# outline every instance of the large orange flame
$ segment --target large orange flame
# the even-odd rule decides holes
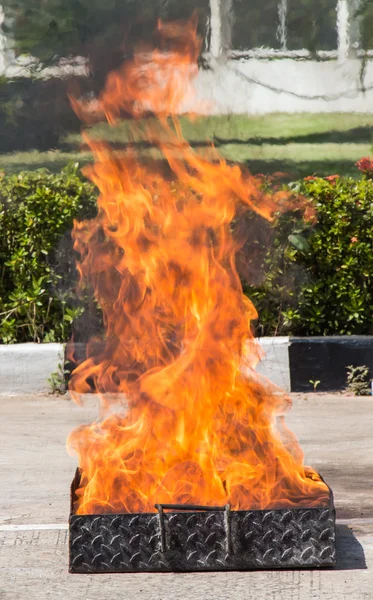
[[[103,341],[89,345],[87,359],[74,370],[69,387],[76,399],[93,388],[101,396],[102,418],[90,426],[80,427],[69,436],[68,447],[78,454],[82,477],[76,511],[80,514],[108,512],[152,512],[156,503],[172,503],[212,505],[229,503],[233,509],[266,508],[327,503],[329,490],[315,473],[303,467],[303,455],[293,435],[287,430],[280,415],[291,406],[289,398],[268,382],[260,380],[254,369],[261,352],[250,331],[250,321],[258,316],[252,303],[244,296],[235,266],[237,246],[232,234],[232,221],[246,208],[270,219],[290,201],[284,193],[264,194],[258,180],[214,155],[214,161],[195,153],[183,138],[175,115],[192,89],[200,47],[195,22],[158,26],[158,48],[152,52],[145,49],[108,78],[107,85],[95,106],[83,106],[75,101],[75,109],[86,119],[103,113],[112,124],[124,113],[137,117],[150,113],[158,117],[157,124],[146,128],[147,138],[160,149],[168,164],[167,170],[158,162],[141,161],[134,150],[115,154],[105,144],[89,141],[97,162],[86,171],[100,190],[97,219],[75,223],[74,238],[82,280],[92,283],[95,296],[103,312],[106,331]]]

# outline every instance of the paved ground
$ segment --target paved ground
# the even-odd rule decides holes
[[[373,600],[373,496],[372,492],[373,454],[373,400],[322,395],[294,396],[294,408],[286,421],[297,434],[305,451],[306,461],[320,471],[334,490],[338,519],[338,565],[336,570],[316,571],[257,572],[190,574],[145,574],[102,576],[80,576],[67,574],[67,534],[66,525],[69,508],[69,487],[76,464],[65,450],[65,437],[75,425],[92,420],[96,411],[92,400],[86,409],[79,408],[65,398],[41,397],[0,397],[0,462],[1,468],[0,503],[0,600],[42,600],[52,598],[56,600],[197,600],[322,600]]]

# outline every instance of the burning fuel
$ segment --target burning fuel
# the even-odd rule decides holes
[[[135,149],[115,152],[106,145],[86,138],[96,160],[85,172],[99,189],[98,216],[92,220],[75,223],[73,235],[82,285],[89,284],[104,316],[105,332],[102,342],[88,344],[86,360],[76,368],[71,377],[70,390],[76,400],[93,389],[101,398],[102,416],[98,422],[76,429],[69,437],[68,448],[78,455],[81,477],[75,505],[76,514],[155,512],[154,504],[230,505],[233,510],[326,506],[329,501],[329,489],[315,472],[304,467],[302,450],[280,416],[290,408],[290,400],[269,382],[260,380],[254,369],[261,356],[259,346],[251,332],[251,321],[258,316],[252,303],[243,293],[234,262],[238,246],[232,234],[232,222],[248,209],[270,220],[294,201],[283,192],[264,193],[260,182],[239,167],[228,165],[212,148],[207,156],[196,153],[184,139],[176,116],[192,95],[200,47],[194,19],[187,23],[159,24],[152,48],[142,47],[132,60],[110,75],[105,88],[95,105],[72,101],[77,112],[87,122],[103,116],[114,126],[125,115],[130,115],[136,137],[142,134],[157,151],[158,161],[140,156]],[[119,405],[114,413],[110,410],[113,403]]]

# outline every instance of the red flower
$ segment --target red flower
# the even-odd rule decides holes
[[[308,176],[304,178],[304,181],[312,181],[318,179],[314,176]]]
[[[333,182],[340,178],[341,177],[337,174],[334,175],[326,176],[324,179],[328,181]]]
[[[358,242],[358,238],[356,237],[352,237],[350,240],[351,243],[353,244],[357,242]]]
[[[373,159],[369,157],[364,157],[358,161],[355,165],[362,173],[368,175],[372,175],[373,173]]]

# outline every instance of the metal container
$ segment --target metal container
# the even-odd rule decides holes
[[[228,505],[224,507],[211,507],[176,505],[156,505],[157,513],[74,515],[73,508],[80,481],[80,474],[78,469],[71,487],[71,513],[69,523],[69,569],[71,573],[93,573],[242,570],[330,567],[336,564],[335,535],[335,510],[331,489],[329,506],[320,508],[300,508],[265,510],[231,511]]]

